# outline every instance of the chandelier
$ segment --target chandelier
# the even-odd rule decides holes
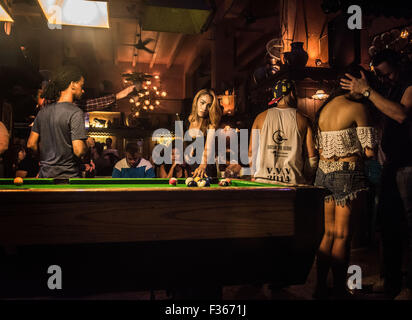
[[[130,96],[129,101],[131,105],[131,113],[134,117],[138,117],[142,112],[149,112],[153,110],[161,104],[160,99],[167,97],[167,92],[161,88],[160,75],[153,75],[145,73],[134,72],[130,73],[122,74],[123,80],[126,85],[132,83],[137,87]]]

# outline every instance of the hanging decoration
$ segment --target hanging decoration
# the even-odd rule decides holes
[[[160,75],[153,75],[146,73],[136,72],[130,73],[122,74],[123,80],[125,84],[133,83],[138,89],[135,90],[130,97],[129,101],[131,105],[131,114],[135,117],[139,117],[142,112],[147,112],[152,111],[161,104],[160,100],[166,97],[167,93],[161,86]]]

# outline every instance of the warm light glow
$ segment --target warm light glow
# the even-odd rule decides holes
[[[152,105],[150,105],[149,108],[150,110],[154,110],[154,106]]]
[[[151,85],[151,81],[149,80],[147,81],[146,82],[147,85]]]
[[[328,98],[330,96],[323,91],[325,90],[317,90],[315,94],[312,97],[313,99],[318,100],[324,100]]]
[[[156,95],[160,95],[160,92],[158,91],[156,91]]]
[[[130,103],[134,103],[135,102],[133,98],[132,97],[129,101]]]
[[[168,96],[167,95],[166,91],[164,91],[160,94],[164,97]]]
[[[103,1],[70,0],[38,0],[42,10],[46,18],[50,24],[72,25],[88,27],[92,27],[109,28],[108,11],[107,2]]]
[[[128,82],[125,78],[124,83],[128,83]]]
[[[155,86],[153,86],[153,90],[157,91],[158,88]]]
[[[151,92],[147,91],[146,90],[145,95],[149,95],[150,93]]]
[[[159,75],[155,75],[154,78],[158,80],[160,78]]]
[[[143,97],[145,95],[143,93],[139,93],[139,97]]]
[[[137,117],[138,117],[140,113],[137,111],[137,113],[136,111],[134,115]]]
[[[143,86],[143,89],[147,90],[149,88],[147,86]]]
[[[147,106],[143,106],[143,109],[146,110],[147,110]]]
[[[224,131],[228,131],[232,128],[228,125],[227,125],[224,127]]]
[[[140,106],[141,103],[140,102],[136,102],[135,104],[137,107]]]
[[[145,105],[149,105],[150,103],[150,101],[149,100],[145,100],[144,104],[145,102]]]
[[[0,4],[0,21],[5,22],[14,22],[14,21],[2,6]]]
[[[408,38],[409,34],[408,29],[407,31],[406,29],[402,31],[400,35],[400,37],[405,39]]]
[[[158,100],[156,100],[155,103],[156,105],[160,105],[160,101]]]

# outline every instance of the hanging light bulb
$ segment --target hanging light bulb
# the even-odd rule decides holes
[[[136,112],[135,113],[135,117],[138,117],[140,113],[138,111]]]
[[[156,79],[160,79],[160,76],[159,75],[155,75],[154,78]]]
[[[139,93],[139,97],[143,97],[145,95],[143,93]]]
[[[155,86],[153,86],[153,90],[157,91],[158,88]]]
[[[143,106],[143,109],[146,110],[147,110],[147,106]]]
[[[166,91],[164,91],[160,94],[164,97],[168,96],[167,95]]]
[[[143,89],[147,90],[149,88],[147,86],[143,86]]]
[[[151,92],[147,91],[146,90],[145,95],[149,95],[150,93]]]
[[[160,92],[158,91],[156,91],[156,95],[160,95]]]
[[[128,82],[128,80],[125,79],[124,82],[126,85]]]
[[[129,102],[132,103],[134,103],[135,102],[133,98],[130,98]]]
[[[150,101],[148,100],[146,100],[144,101],[145,105],[149,105],[150,103]]]
[[[156,105],[160,105],[160,101],[158,100],[156,100],[155,103]]]
[[[154,110],[154,106],[152,105],[150,105],[149,108],[150,110]]]
[[[146,82],[147,85],[151,85],[151,81],[149,80],[147,81]]]
[[[135,103],[136,107],[140,106],[141,103],[139,102],[137,102]]]

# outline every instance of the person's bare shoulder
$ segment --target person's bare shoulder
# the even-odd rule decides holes
[[[266,110],[257,115],[257,117],[255,119],[253,127],[257,128],[261,128],[262,127],[267,115],[268,111],[269,110]]]

